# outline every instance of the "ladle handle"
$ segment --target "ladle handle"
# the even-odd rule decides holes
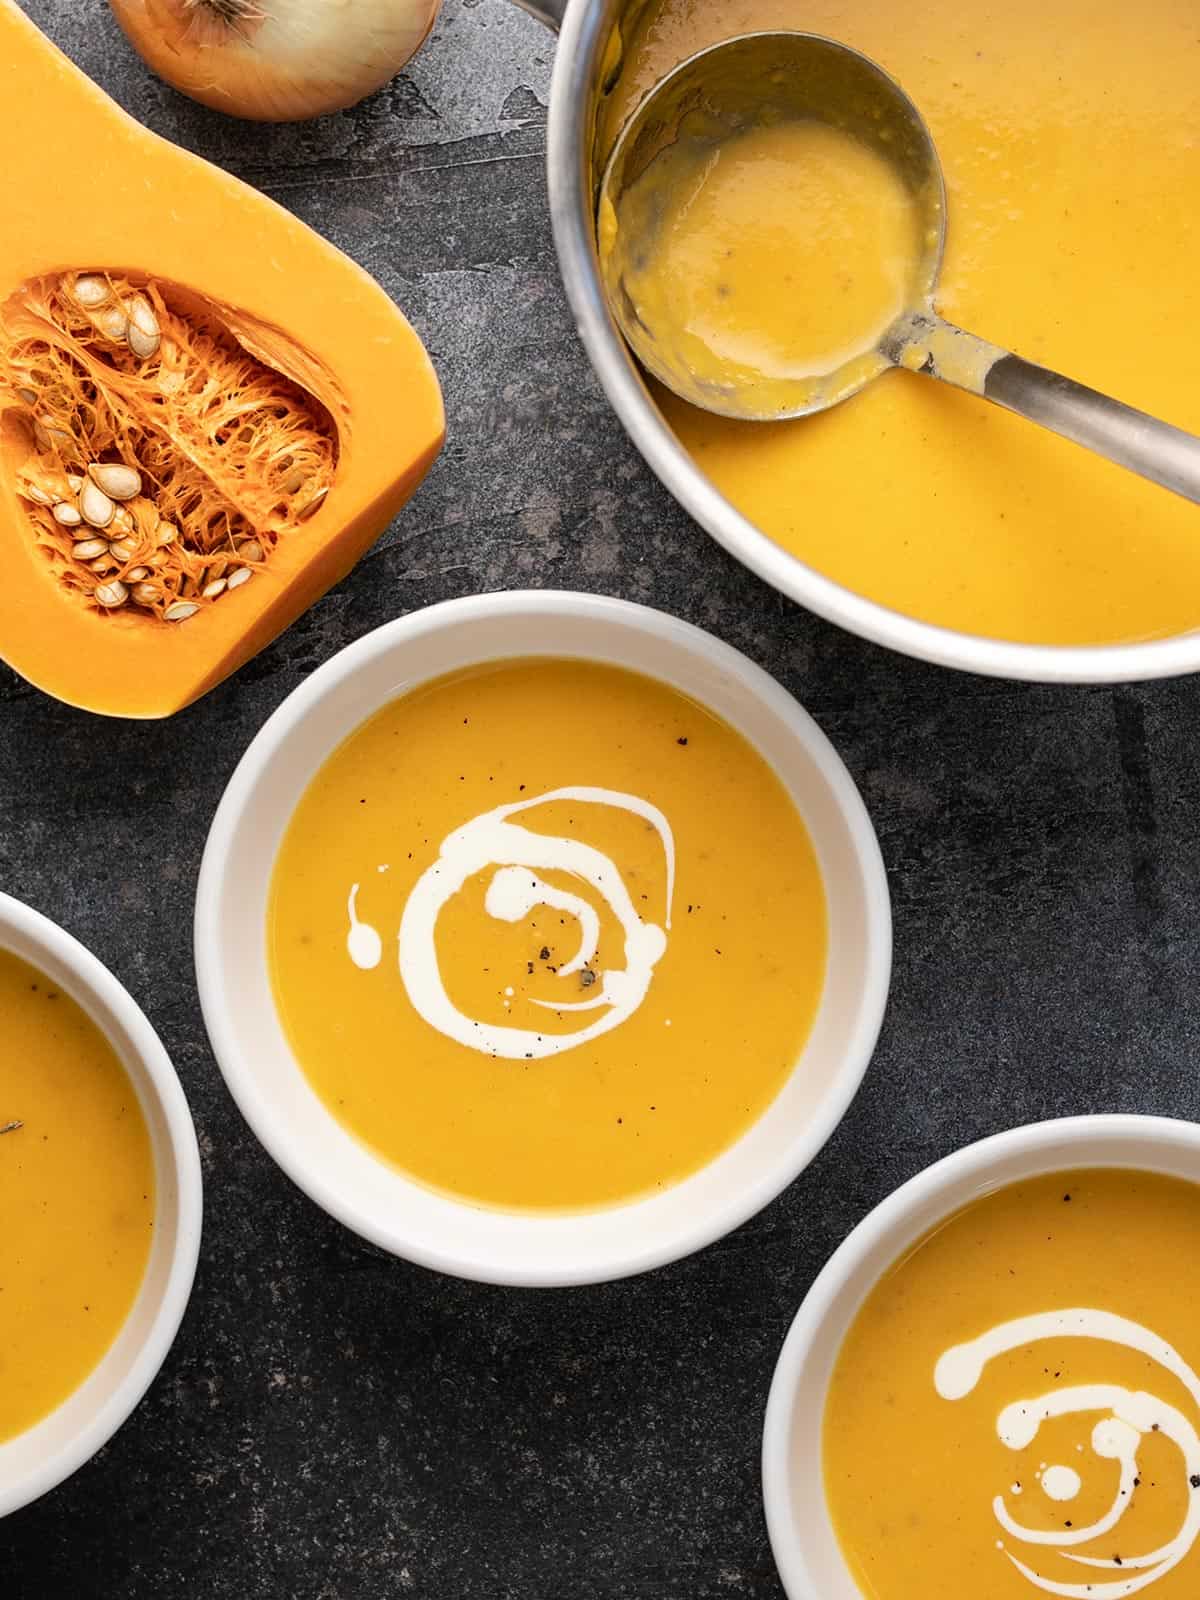
[[[1200,438],[1066,377],[1028,361],[935,317],[914,316],[903,323],[885,351],[899,365],[933,376],[984,397],[1196,503],[1200,503]]]

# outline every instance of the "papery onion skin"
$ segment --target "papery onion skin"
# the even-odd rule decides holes
[[[334,112],[357,103],[394,77],[420,48],[436,17],[441,0],[109,0],[115,16],[136,50],[158,75],[186,95],[227,114],[258,121],[299,121]]]

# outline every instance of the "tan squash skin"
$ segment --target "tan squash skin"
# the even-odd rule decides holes
[[[0,233],[0,303],[27,279],[73,270],[122,270],[194,289],[215,303],[280,329],[331,374],[347,401],[338,418],[340,457],[333,489],[317,516],[284,538],[254,581],[184,625],[172,626],[129,614],[100,616],[85,609],[55,581],[30,535],[28,515],[13,493],[14,475],[27,450],[16,428],[0,429],[0,655],[29,681],[63,701],[103,714],[139,718],[165,717],[188,705],[252,657],[347,573],[409,498],[435,458],[444,437],[444,413],[436,375],[418,336],[381,288],[360,268],[290,214],[244,184],[141,128],[64,57],[9,0],[0,0],[0,88],[9,127],[0,185],[5,224]],[[65,174],[84,174],[91,204],[60,206],[56,199]]]

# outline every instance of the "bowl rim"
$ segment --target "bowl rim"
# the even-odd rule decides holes
[[[1005,680],[1081,684],[1117,683],[1171,677],[1200,669],[1200,629],[1160,639],[1101,645],[1060,646],[1014,642],[950,629],[909,616],[846,588],[789,553],[745,517],[711,483],[669,429],[610,315],[602,285],[594,238],[591,163],[592,106],[613,18],[620,9],[610,0],[568,0],[552,74],[547,143],[547,169],[550,214],[563,286],[590,363],[609,401],[637,450],[677,502],[732,556],[781,593],[848,632],[918,660]]]
[[[1086,1163],[1087,1151],[1098,1143],[1127,1140],[1142,1147],[1127,1160],[1103,1162],[1106,1166],[1155,1171],[1148,1154],[1157,1146],[1165,1150],[1189,1150],[1200,1155],[1200,1124],[1174,1117],[1132,1113],[1088,1113],[1020,1125],[981,1138],[938,1159],[893,1190],[859,1221],[818,1272],[793,1318],[776,1363],[766,1403],[760,1459],[764,1513],[770,1543],[782,1586],[790,1600],[821,1600],[820,1591],[805,1554],[804,1542],[792,1514],[790,1432],[800,1374],[840,1293],[883,1238],[948,1191],[973,1179],[984,1180],[999,1162],[1014,1154],[1034,1156],[1052,1152],[1065,1170]],[[931,1226],[960,1209],[963,1202],[955,1199],[938,1212]]]
[[[657,609],[610,597],[572,591],[520,590],[450,599],[386,623],[339,651],[288,695],[256,735],[235,770],[214,815],[198,878],[194,925],[195,960],[201,1007],[215,1058],[231,1095],[252,1131],[277,1165],[316,1205],[364,1239],[393,1255],[446,1275],[515,1287],[567,1287],[595,1284],[637,1274],[682,1259],[738,1227],[777,1197],[812,1161],[844,1117],[872,1060],[889,997],[892,948],[891,903],[881,851],[868,811],[837,750],[803,707],[777,680],[742,653],[702,629]],[[259,779],[294,730],[328,693],[368,664],[445,626],[534,613],[609,621],[691,647],[702,643],[706,659],[724,666],[796,732],[820,764],[847,831],[862,878],[868,930],[862,1000],[852,1037],[822,1102],[789,1144],[785,1155],[720,1209],[714,1208],[694,1221],[688,1231],[658,1244],[634,1237],[598,1271],[533,1262],[519,1272],[441,1240],[435,1246],[406,1236],[403,1217],[387,1219],[347,1198],[332,1181],[297,1154],[272,1113],[272,1097],[263,1091],[222,1000],[224,988],[218,955],[221,941],[221,896],[225,865]],[[607,1215],[636,1210],[636,1201],[587,1213]],[[478,1210],[448,1195],[449,1204]],[[512,1213],[526,1226],[528,1215]]]
[[[61,1484],[90,1460],[113,1437],[141,1401],[163,1365],[189,1303],[197,1267],[202,1228],[203,1196],[200,1156],[190,1108],[171,1059],[152,1024],[124,985],[88,948],[49,917],[0,890],[0,950],[10,950],[8,935],[13,933],[69,972],[73,998],[108,1039],[109,1033],[95,1013],[97,1005],[111,1013],[129,1038],[163,1118],[177,1198],[175,1237],[168,1272],[146,1336],[122,1379],[77,1432],[10,1487],[0,1486],[0,1518],[18,1510]],[[14,949],[18,957],[37,967],[38,956]]]

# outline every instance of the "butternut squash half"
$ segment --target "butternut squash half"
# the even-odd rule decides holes
[[[0,198],[0,656],[33,684],[64,701],[105,715],[166,717],[195,700],[257,652],[347,572],[414,491],[441,447],[445,421],[437,378],[417,335],[378,285],[330,244],[250,187],[144,130],[69,62],[11,2],[0,0],[0,95],[6,127]]]

